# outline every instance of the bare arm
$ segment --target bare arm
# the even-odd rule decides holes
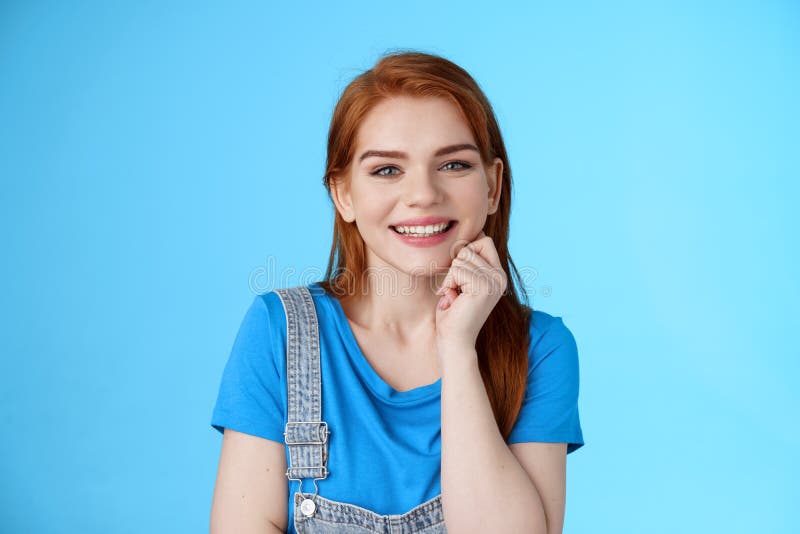
[[[288,488],[285,473],[287,469],[284,444],[225,428],[210,517],[210,534],[240,533],[245,534],[272,534],[285,532],[288,524]]]
[[[563,476],[561,451],[565,452],[565,444],[526,444],[514,447],[513,452],[503,439],[497,426],[479,369],[474,348],[462,348],[459,355],[450,355],[444,359],[442,385],[442,500],[447,529],[455,534],[496,531],[535,534],[560,534],[563,518]]]
[[[563,529],[565,510],[566,488],[566,457],[567,443],[535,442],[524,442],[508,445],[511,451],[529,475],[540,495],[545,513],[547,525],[547,534],[561,534]]]

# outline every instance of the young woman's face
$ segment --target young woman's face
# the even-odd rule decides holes
[[[454,104],[442,98],[395,97],[383,101],[369,112],[359,128],[349,176],[335,187],[333,197],[340,214],[348,222],[354,221],[367,247],[369,269],[382,275],[382,269],[395,269],[413,276],[426,276],[445,271],[460,247],[475,239],[483,228],[487,215],[495,212],[498,204],[503,164],[499,157],[484,167],[468,124]]]

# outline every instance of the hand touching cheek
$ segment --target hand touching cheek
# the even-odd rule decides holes
[[[491,238],[480,232],[477,239],[463,247],[452,261],[450,268],[437,294],[442,295],[436,309],[436,322],[437,344],[441,347],[457,346],[474,348],[479,333],[490,313],[504,293],[507,286],[507,276],[501,265],[495,246]]]

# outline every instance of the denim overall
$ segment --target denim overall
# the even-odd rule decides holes
[[[403,514],[395,515],[381,515],[359,506],[325,498],[320,495],[317,481],[327,478],[329,426],[321,418],[322,405],[319,332],[316,313],[311,293],[306,286],[273,290],[280,297],[286,314],[287,334],[287,374],[288,412],[284,435],[289,454],[289,464],[286,474],[291,488],[291,480],[299,481],[298,491],[293,495],[294,509],[293,525],[298,534],[321,533],[368,534],[372,533],[391,534],[446,534],[440,494]],[[311,478],[315,489],[312,495],[301,491],[304,478]]]

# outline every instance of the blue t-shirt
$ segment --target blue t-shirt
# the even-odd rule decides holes
[[[440,493],[441,431],[441,380],[408,391],[398,392],[381,378],[362,354],[339,301],[314,283],[309,285],[319,321],[322,403],[322,420],[327,421],[330,432],[329,441],[328,478],[317,481],[320,496],[364,507],[382,515],[404,513]],[[281,300],[275,292],[269,292],[255,297],[242,322],[223,373],[211,424],[220,432],[227,428],[282,443],[287,411],[286,371],[286,320]],[[507,442],[566,442],[568,454],[584,444],[578,413],[579,372],[577,347],[573,336],[560,318],[535,309],[531,316],[528,383],[523,405]],[[292,480],[289,495],[289,532],[293,532],[293,494],[298,488],[298,482]],[[314,493],[312,480],[303,480],[303,492]]]

